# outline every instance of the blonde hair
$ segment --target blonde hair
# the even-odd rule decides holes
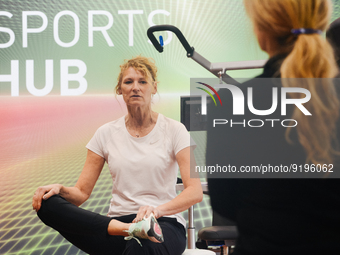
[[[138,56],[128,60],[124,60],[124,64],[120,65],[120,70],[121,70],[117,78],[118,82],[115,88],[115,93],[119,95],[119,90],[121,89],[121,85],[124,74],[127,69],[131,67],[140,72],[148,79],[152,80],[153,84],[154,82],[158,83],[157,76],[157,67],[156,67],[154,59],[141,56]]]
[[[310,28],[324,31],[327,27],[331,15],[332,7],[330,0],[244,0],[246,10],[257,29],[270,35],[275,39],[279,46],[279,53],[287,54],[287,56],[283,61],[280,70],[281,78],[334,78],[338,71],[331,45],[319,34],[305,34],[295,35],[291,33],[291,29]],[[314,117],[306,116],[298,109],[295,107],[292,118],[298,120],[297,131],[299,143],[304,147],[307,157],[306,161],[317,164],[320,163],[330,163],[334,161],[334,156],[339,154],[334,143],[336,140],[336,124],[339,114],[339,102],[334,85],[330,79],[304,79],[298,82],[287,79],[283,79],[282,85],[291,87],[294,86],[302,87],[310,91],[312,96],[311,100],[304,105]],[[286,141],[291,142],[289,136],[291,129],[287,129],[286,136]],[[294,94],[289,95],[294,98],[300,95]]]

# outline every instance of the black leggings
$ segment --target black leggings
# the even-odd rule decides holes
[[[142,247],[133,239],[125,241],[123,236],[112,236],[107,233],[107,227],[112,218],[130,224],[136,215],[135,214],[111,218],[79,208],[58,195],[55,195],[48,199],[42,201],[42,205],[37,214],[42,221],[47,225],[58,231],[61,235],[78,248],[92,255],[107,255],[105,254],[116,255],[120,254],[129,255],[181,255],[185,249],[186,243],[185,229],[175,218],[163,217],[159,218],[158,221],[162,229],[164,238],[164,242],[160,244],[146,239],[140,239]]]

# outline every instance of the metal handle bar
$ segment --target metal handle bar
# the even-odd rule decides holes
[[[177,27],[170,25],[157,25],[150,27],[147,31],[147,35],[150,40],[154,46],[160,53],[163,52],[163,48],[160,44],[156,38],[153,33],[155,32],[162,31],[170,31],[174,33],[178,38],[181,43],[187,52],[187,57],[192,57],[194,50],[194,48],[190,46],[186,39],[182,33]]]
[[[151,41],[154,46],[160,53],[163,52],[163,48],[153,34],[154,32],[161,31],[170,31],[176,34],[178,38],[187,52],[187,57],[191,58],[199,64],[217,77],[221,78],[224,82],[228,84],[228,83],[233,82],[233,84],[240,84],[226,73],[227,70],[236,70],[257,68],[261,68],[265,64],[266,60],[244,61],[234,62],[212,63],[201,55],[191,47],[180,30],[176,27],[171,25],[157,25],[150,27],[147,31],[147,35]]]

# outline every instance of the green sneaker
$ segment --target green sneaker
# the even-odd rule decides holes
[[[141,242],[136,238],[148,239],[152,241],[157,243],[161,243],[164,242],[162,231],[153,213],[152,212],[148,218],[144,217],[145,218],[141,221],[137,222],[130,225],[129,230],[125,231],[128,232],[129,236],[128,236],[123,239],[128,240],[135,239],[141,246]]]

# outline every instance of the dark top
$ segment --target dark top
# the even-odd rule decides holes
[[[328,30],[326,32],[326,37],[331,44],[334,50],[335,56],[336,62],[337,60],[338,67],[340,67],[340,18],[338,18],[331,23]]]
[[[209,189],[213,210],[236,222],[239,230],[239,237],[236,244],[235,255],[298,254],[340,254],[340,179],[289,179],[285,178],[267,179],[232,179],[224,172],[222,178],[214,179],[208,178]],[[292,145],[285,140],[286,128],[279,125],[272,126],[267,123],[261,128],[244,127],[240,125],[218,125],[214,128],[211,123],[213,119],[220,118],[241,122],[245,119],[247,121],[251,119],[291,119],[292,106],[287,108],[287,116],[281,116],[280,107],[270,116],[256,116],[249,111],[245,99],[245,114],[240,116],[232,115],[232,97],[230,91],[222,88],[219,92],[224,107],[208,106],[208,121],[206,165],[234,166],[238,168],[242,166],[267,165],[275,166],[295,164],[300,165],[305,164],[306,156],[304,151],[297,141],[297,136],[293,129],[291,139],[296,142]],[[280,91],[281,85],[268,78],[276,76],[284,56],[277,56],[267,61],[262,74],[256,78],[265,78],[269,82],[264,82],[260,85],[253,79],[240,85],[243,94],[247,95],[247,87],[253,87],[254,109],[269,109],[272,104],[272,87],[276,85]],[[209,173],[207,177],[219,177]],[[253,121],[254,126],[260,124]],[[277,177],[284,177],[284,175],[277,175]]]

